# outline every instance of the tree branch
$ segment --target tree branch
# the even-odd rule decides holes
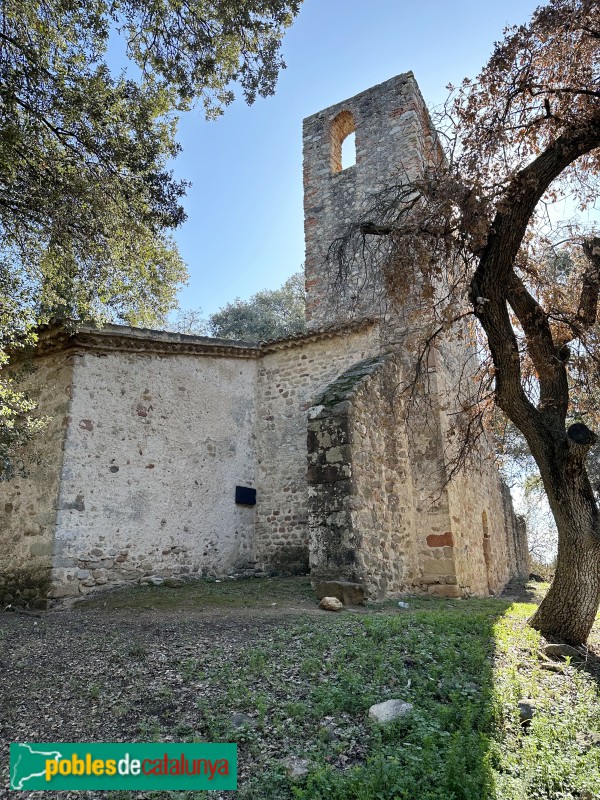
[[[600,237],[593,237],[583,242],[582,247],[588,262],[588,266],[583,275],[581,295],[576,320],[584,328],[588,328],[596,322],[598,301],[600,292]]]
[[[538,408],[544,412],[555,411],[564,422],[568,406],[568,385],[565,364],[567,359],[554,342],[548,318],[545,312],[528,290],[518,275],[513,272],[507,294],[508,301],[520,323],[526,338],[528,351],[536,371],[540,388],[540,397]]]
[[[470,285],[470,298],[476,314],[486,333],[496,371],[496,390],[499,404],[512,421],[524,432],[536,428],[542,437],[545,425],[539,411],[530,403],[523,390],[518,346],[506,305],[512,281],[513,267],[535,207],[551,183],[567,167],[579,157],[600,145],[600,109],[592,115],[577,128],[566,131],[553,142],[532,162],[513,177],[496,212],[485,247]],[[545,449],[546,444],[539,439],[537,450]]]

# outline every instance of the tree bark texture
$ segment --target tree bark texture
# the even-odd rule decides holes
[[[534,208],[550,184],[574,160],[600,145],[600,115],[598,111],[579,129],[566,130],[530,164],[512,179],[491,226],[487,244],[471,282],[470,296],[475,312],[486,334],[495,369],[496,402],[524,435],[539,469],[559,533],[559,543],[556,576],[549,591],[530,623],[547,637],[577,645],[585,642],[593,625],[600,600],[600,524],[598,508],[585,468],[587,451],[596,438],[593,434],[581,441],[582,424],[566,431],[569,391],[566,363],[568,351],[563,341],[555,340],[547,314],[514,270],[515,262]],[[522,375],[520,346],[510,316],[511,311],[519,321],[538,380],[539,396],[535,404],[525,391]],[[582,313],[581,324],[587,321]]]
[[[555,576],[551,586],[538,609],[531,619],[529,624],[549,639],[558,639],[573,645],[578,645],[586,642],[593,625],[600,600],[600,544],[589,536],[589,531],[584,524],[579,530],[559,531],[559,552]]]

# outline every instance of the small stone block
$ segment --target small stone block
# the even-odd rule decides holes
[[[428,535],[426,541],[428,546],[433,547],[451,547],[454,545],[452,532],[448,531],[441,534],[432,534]]]
[[[368,717],[382,724],[392,722],[410,712],[413,708],[412,704],[399,699],[392,699],[376,704],[370,707],[368,713]]]
[[[310,761],[294,756],[289,756],[281,762],[285,768],[286,774],[290,779],[295,780],[301,779],[308,774],[310,767]]]
[[[522,725],[526,726],[530,724],[536,712],[537,708],[536,702],[529,698],[523,698],[518,702],[518,706],[520,721]]]
[[[564,658],[569,657],[574,660],[581,661],[585,660],[584,654],[578,649],[570,645],[559,643],[552,643],[547,645],[542,649],[545,655],[552,658]]]
[[[423,567],[424,576],[433,575],[452,575],[456,573],[454,561],[450,559],[442,559],[444,558],[434,559],[431,558],[426,560]]]
[[[427,592],[431,595],[441,596],[451,598],[460,598],[462,595],[460,587],[456,585],[436,585],[430,585]]]
[[[341,601],[335,597],[324,597],[319,604],[319,607],[324,610],[333,611],[341,611],[344,607]]]

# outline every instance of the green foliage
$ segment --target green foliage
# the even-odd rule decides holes
[[[495,772],[496,797],[523,800],[534,797],[543,800],[559,800],[598,796],[600,789],[600,749],[591,743],[600,731],[600,705],[598,701],[598,689],[590,675],[578,669],[568,668],[558,679],[555,673],[543,670],[537,652],[540,642],[539,634],[522,625],[536,607],[522,604],[514,607],[495,624],[497,668],[494,689],[496,735],[489,755]],[[525,736],[520,725],[516,708],[518,700],[525,697],[535,700],[537,711]]]
[[[243,339],[256,342],[300,334],[306,332],[305,309],[304,276],[301,271],[291,276],[280,289],[259,291],[247,301],[237,299],[209,317],[208,325],[211,335],[219,338],[232,339]]]
[[[59,0],[8,0],[0,11],[0,94],[2,111],[0,137],[0,352],[25,339],[30,329],[53,318],[127,322],[136,325],[154,325],[174,307],[177,288],[187,275],[170,233],[186,219],[180,201],[186,186],[174,180],[167,163],[178,153],[176,112],[201,102],[208,117],[215,116],[233,99],[232,82],[238,82],[247,101],[272,93],[281,61],[279,53],[280,38],[298,10],[302,0],[252,0],[209,4],[196,0],[184,5],[168,0],[148,4],[131,0],[86,0],[76,5]],[[0,387],[0,476],[13,475],[12,453],[34,433],[38,423],[28,419],[33,407],[6,377]],[[135,64],[129,74],[112,74],[106,61],[109,37],[123,38],[128,56]]]
[[[2,266],[14,270],[16,289],[32,289],[40,318],[54,316],[115,318],[142,325],[161,317],[173,306],[175,286],[185,278],[185,270],[168,233],[185,219],[180,200],[186,185],[174,180],[166,164],[177,152],[175,111],[201,101],[210,117],[232,100],[231,81],[239,81],[248,102],[272,92],[281,62],[278,52],[281,35],[298,10],[301,0],[253,0],[243,3],[227,2],[210,5],[197,1],[185,6],[165,0],[151,6],[131,0],[109,4],[93,0],[74,6],[60,2],[39,3],[34,0],[11,0],[3,6],[0,40],[0,84],[2,88],[3,124],[0,134],[0,217]],[[137,66],[139,80],[111,74],[106,62],[107,42],[115,30],[126,39],[127,53]]]
[[[219,338],[259,342],[301,334],[306,332],[304,274],[299,271],[286,280],[281,288],[274,290],[262,290],[245,302],[238,298],[211,315],[207,319],[202,316],[201,310],[180,310],[169,329],[180,333],[210,336]]]

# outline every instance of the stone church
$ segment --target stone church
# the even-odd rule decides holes
[[[0,601],[43,606],[47,598],[60,598],[158,577],[249,575],[259,573],[301,574],[310,571],[314,580],[339,579],[362,583],[369,598],[381,598],[407,592],[457,597],[499,592],[511,576],[528,571],[525,530],[514,516],[510,495],[490,461],[475,473],[455,475],[448,483],[444,449],[449,422],[443,404],[431,403],[428,420],[406,417],[399,388],[405,380],[407,330],[387,322],[375,293],[364,292],[356,302],[338,302],[325,265],[327,250],[346,225],[363,215],[374,192],[394,173],[414,174],[434,147],[427,111],[412,74],[407,72],[304,120],[304,179],[308,334],[256,344],[111,325],[97,329],[83,324],[75,331],[56,326],[41,330],[29,384],[50,422],[37,447],[40,458],[27,477],[0,485]],[[442,348],[429,364],[427,390],[433,398],[443,391],[451,365]],[[342,169],[342,141],[355,132],[356,164]]]

